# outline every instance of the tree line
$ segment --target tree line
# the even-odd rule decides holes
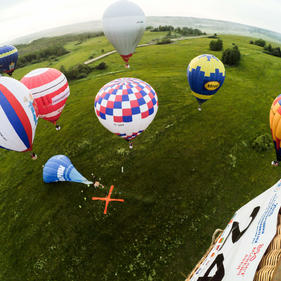
[[[63,46],[53,46],[36,52],[24,55],[19,57],[17,64],[18,67],[23,67],[29,64],[32,64],[40,62],[46,60],[46,59],[55,58],[66,54],[69,53]]]
[[[281,52],[280,47],[272,47],[272,45],[270,44],[267,45],[265,40],[261,39],[258,39],[254,41],[252,40],[248,43],[253,44],[264,48],[264,50],[263,52],[267,54],[279,57],[281,57]]]
[[[37,63],[43,61],[47,59],[52,59],[57,60],[55,59],[70,52],[63,47],[67,43],[76,41],[76,45],[80,44],[90,38],[98,37],[104,35],[103,32],[97,32],[93,33],[71,34],[69,35],[59,36],[48,38],[42,38],[35,40],[28,44],[20,44],[16,46],[19,52],[18,67],[23,67],[29,64]]]
[[[65,75],[68,81],[73,80],[85,78],[87,77],[89,73],[90,73],[94,70],[103,70],[107,68],[108,67],[105,62],[102,62],[97,65],[93,67],[87,66],[89,65],[81,64],[75,65],[67,69],[66,69],[63,64],[60,68],[60,71]]]
[[[145,29],[148,30],[150,30],[152,32],[174,32],[182,35],[183,36],[189,36],[193,35],[195,36],[206,35],[206,33],[198,29],[188,28],[190,27],[185,27],[179,28],[181,27],[176,27],[176,28],[171,25],[163,25],[165,26],[160,25],[157,27],[149,26]]]

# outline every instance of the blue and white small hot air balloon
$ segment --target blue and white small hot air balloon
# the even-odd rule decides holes
[[[10,45],[0,46],[0,73],[6,73],[10,75],[11,76],[16,67],[17,62],[18,58],[18,51],[14,46]]]
[[[44,166],[43,171],[43,182],[48,183],[62,181],[66,181],[82,183],[88,185],[94,183],[90,181],[89,181],[80,174],[73,165],[68,157],[64,155],[55,155],[48,160]]]

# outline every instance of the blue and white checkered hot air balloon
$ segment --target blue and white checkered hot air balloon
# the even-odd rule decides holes
[[[194,58],[189,64],[187,70],[187,76],[190,87],[193,95],[197,100],[199,104],[199,110],[201,110],[201,104],[212,98],[215,93],[221,88],[225,79],[225,69],[223,63],[216,57],[212,55],[208,54],[204,54]]]
[[[10,45],[6,45],[1,47],[0,48],[0,73],[6,73],[10,75],[12,75],[13,71],[15,70],[18,58],[18,52],[16,48],[14,46]]]
[[[68,157],[64,155],[55,155],[48,160],[44,166],[43,171],[43,180],[45,183],[49,183],[62,181],[66,181],[82,183],[87,185],[92,184],[92,182],[83,177],[76,169],[73,165]]]
[[[133,78],[121,78],[112,81],[102,87],[96,96],[95,101],[95,112],[101,124],[111,132],[129,141],[130,141],[143,132],[150,124],[156,115],[158,108],[158,100],[157,95],[153,88],[147,83],[139,79]]]

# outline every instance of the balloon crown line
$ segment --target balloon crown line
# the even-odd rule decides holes
[[[124,199],[112,199],[111,196],[114,188],[113,184],[110,188],[108,195],[105,197],[92,197],[92,200],[96,200],[105,201],[106,204],[105,205],[104,214],[107,214],[107,210],[109,203],[110,202],[115,201],[116,203],[116,201],[120,202],[124,202]]]

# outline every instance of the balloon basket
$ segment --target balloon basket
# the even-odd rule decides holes
[[[31,159],[35,161],[36,159],[37,161],[38,156],[34,153],[31,154]]]
[[[129,66],[131,65],[127,64],[126,63],[125,68],[129,69],[131,67]]]
[[[201,106],[199,104],[198,109],[198,111],[201,112],[202,110]]]
[[[275,161],[277,160],[271,162],[272,167],[273,166],[278,167],[279,165],[279,161]]]
[[[55,126],[55,127],[57,131],[60,131],[61,129],[62,128],[58,125]]]

